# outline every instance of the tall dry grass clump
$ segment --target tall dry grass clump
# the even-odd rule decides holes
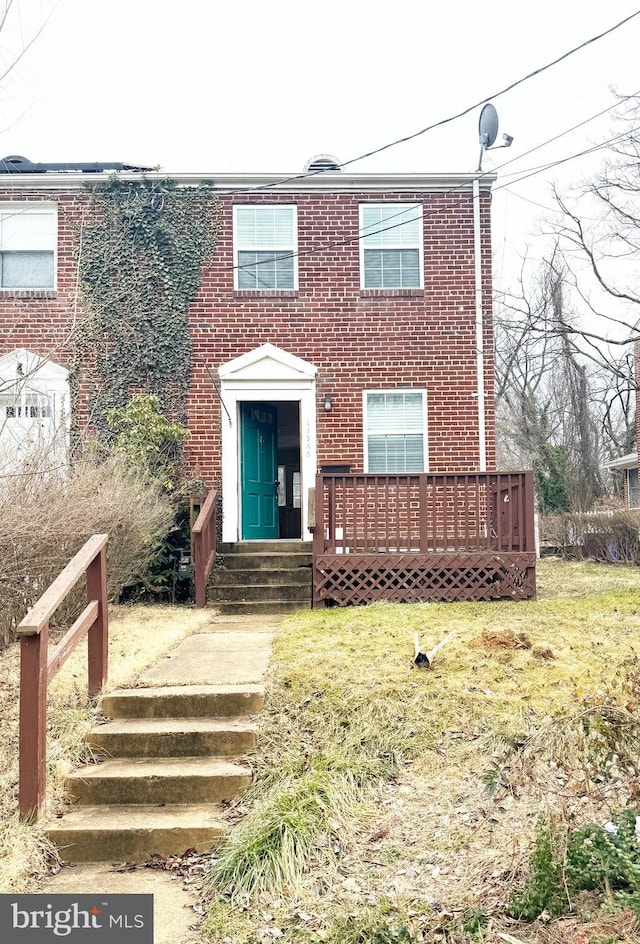
[[[120,457],[110,457],[103,461],[82,460],[63,474],[58,471],[47,471],[46,456],[33,455],[15,475],[5,477],[0,495],[0,645],[4,645],[13,638],[15,627],[38,597],[93,533],[109,533],[108,554],[108,591],[110,599],[115,599],[123,587],[143,577],[159,541],[173,526],[173,509],[167,497],[128,462]]]

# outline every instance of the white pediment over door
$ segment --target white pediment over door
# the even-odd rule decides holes
[[[307,386],[314,381],[317,374],[317,368],[312,364],[269,343],[267,343],[230,361],[220,367],[218,372],[221,380],[227,385],[241,385],[258,381],[267,382],[276,382],[289,386],[303,385]]]

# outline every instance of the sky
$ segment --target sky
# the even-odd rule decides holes
[[[610,113],[551,143],[544,143],[614,104],[614,90],[625,95],[640,90],[640,17],[502,96],[495,93],[640,9],[639,0],[536,0],[535,4],[506,0],[428,2],[343,0],[340,4],[306,4],[300,0],[244,0],[239,4],[204,0],[58,0],[15,0],[0,36],[0,62],[6,67],[40,29],[40,33],[2,83],[0,99],[0,155],[21,154],[33,161],[120,161],[152,166],[171,172],[300,172],[313,154],[330,153],[347,162],[490,98],[500,115],[500,132],[514,136],[511,148],[486,153],[483,168],[499,170],[493,201],[495,283],[511,281],[525,252],[532,262],[546,253],[538,219],[552,203],[550,185],[572,186],[596,169],[603,155],[575,159],[517,182],[517,177],[538,166],[574,155],[613,134]],[[479,154],[478,107],[464,117],[349,166],[353,172],[443,172],[476,170]]]

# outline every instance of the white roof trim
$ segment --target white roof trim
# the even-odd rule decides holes
[[[632,452],[616,459],[606,464],[606,467],[612,470],[622,470],[638,467],[638,452]]]
[[[471,192],[473,181],[477,179],[481,190],[490,190],[498,175],[493,171],[474,173],[434,173],[430,174],[398,173],[376,174],[323,173],[308,175],[303,173],[285,174],[243,173],[239,174],[193,173],[175,173],[155,171],[147,173],[119,172],[115,174],[118,180],[130,181],[171,179],[183,187],[207,184],[215,191],[243,194],[254,191],[262,197],[271,191],[288,193],[317,192],[350,192],[357,193],[380,192],[402,193],[443,192]],[[22,190],[37,191],[54,191],[83,190],[85,186],[108,181],[115,172],[85,173],[71,171],[31,174],[0,174],[0,192],[16,193]]]
[[[224,382],[262,379],[286,381],[314,380],[318,369],[312,364],[269,343],[265,343],[257,348],[230,361],[220,366],[218,372],[220,380]]]
[[[0,358],[0,383],[2,387],[20,382],[24,379],[34,380],[41,383],[45,382],[49,384],[63,385],[68,382],[69,371],[65,368],[48,359],[23,348],[19,348],[7,353]],[[22,374],[17,373],[18,363],[23,365]]]

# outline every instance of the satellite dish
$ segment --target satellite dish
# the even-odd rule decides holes
[[[484,149],[489,148],[494,144],[497,137],[499,124],[497,111],[491,103],[486,103],[482,109],[479,120],[479,142]]]

